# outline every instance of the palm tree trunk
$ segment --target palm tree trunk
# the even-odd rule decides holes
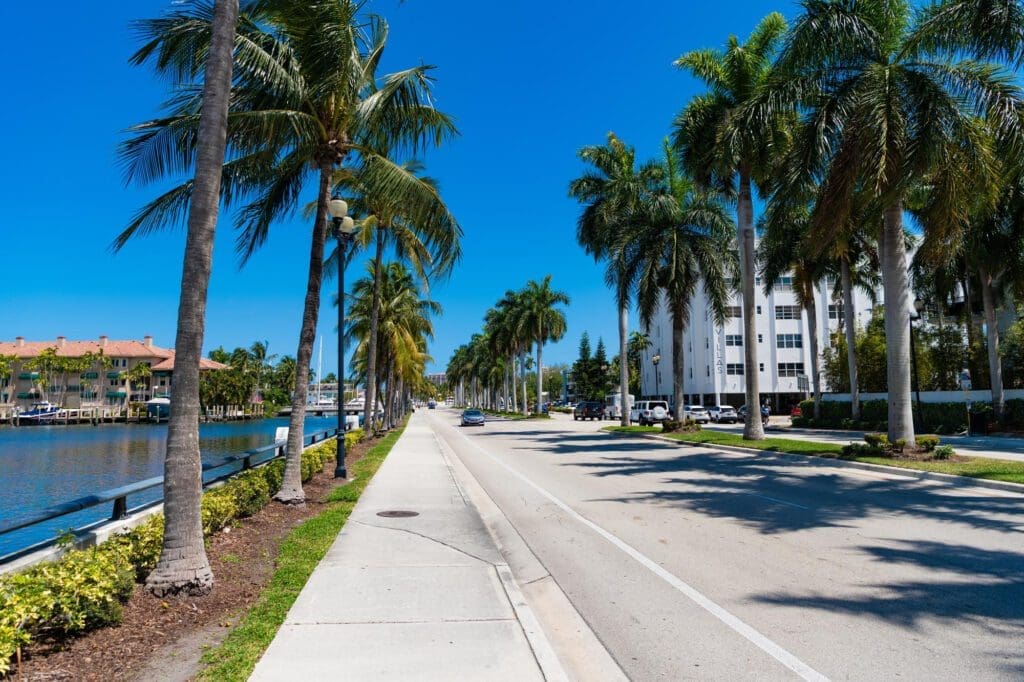
[[[1000,343],[993,288],[993,278],[990,272],[985,268],[979,268],[979,273],[986,324],[986,336],[987,342],[992,401],[992,406],[996,420],[1002,421],[1004,416],[1005,403],[1003,387],[1002,368],[999,347]]]
[[[908,298],[909,292],[909,278],[906,264],[905,239],[902,223],[902,202],[898,201],[885,210],[880,253],[884,295],[887,356],[888,427],[888,436],[891,442],[904,438],[907,445],[915,445],[911,395],[909,326],[910,318]]]
[[[757,336],[755,312],[755,255],[753,213],[750,170],[741,166],[739,174],[739,191],[737,209],[741,274],[742,302],[742,319],[744,335],[744,373],[747,414],[742,438],[749,440],[760,440],[765,437],[760,413],[759,370],[757,351]]]
[[[814,284],[810,283],[810,291],[804,306],[808,321],[809,343],[809,351],[810,355],[812,387],[814,396],[814,420],[821,419],[821,386],[819,360],[819,349],[817,315],[817,307],[814,295]]]
[[[538,326],[537,349],[537,364],[536,368],[537,376],[537,414],[543,414],[542,403],[543,382],[542,371],[542,361],[543,329],[542,324]]]
[[[238,0],[215,0],[212,35],[205,71],[194,185],[184,254],[175,346],[175,387],[172,395],[164,469],[164,530],[161,554],[155,569],[147,577],[146,588],[158,597],[174,593],[203,594],[212,588],[213,576],[205,550],[201,517],[201,460],[199,448],[199,370],[204,334],[208,286],[212,268],[212,252],[220,198],[221,176],[226,144],[228,110],[232,78],[232,54],[238,11]]]
[[[299,344],[296,359],[296,375],[293,387],[292,409],[290,417],[285,466],[281,488],[273,498],[287,504],[303,504],[305,498],[301,480],[301,465],[310,365],[317,329],[322,279],[323,257],[328,225],[327,210],[330,194],[332,168],[330,163],[326,162],[321,165],[317,207],[311,246],[307,286]]]
[[[387,372],[385,401],[386,409],[386,428],[390,430],[395,425],[395,368],[394,361],[389,363]]]
[[[620,399],[621,403],[620,426],[630,426],[629,417],[630,408],[629,399],[629,371],[628,348],[628,302],[623,298],[619,306],[619,314],[620,368],[619,376],[620,384]]]
[[[855,312],[854,308],[852,279],[848,257],[842,257],[841,262],[841,283],[843,302],[844,330],[846,341],[851,400],[851,418],[856,421],[860,421],[860,400],[858,368],[856,348]]]
[[[511,379],[512,387],[512,407],[511,412],[518,412],[518,379],[516,375],[517,365],[517,358],[518,354],[517,349],[513,351],[512,360],[512,375]]]
[[[367,428],[367,433],[372,435],[375,431],[373,417],[376,411],[377,391],[377,339],[380,311],[380,290],[382,274],[382,262],[384,246],[384,225],[377,225],[377,240],[374,261],[374,284],[368,345],[367,366],[367,381],[366,400],[364,410],[364,421]]]
[[[522,379],[522,410],[524,416],[528,416],[529,412],[528,394],[527,387],[527,375],[525,357],[525,348],[520,354],[520,368]]]
[[[672,315],[672,351],[673,373],[673,391],[674,409],[673,420],[682,421],[684,413],[683,387],[684,381],[684,345],[683,341],[684,329],[683,323],[684,313],[679,306],[673,306]]]

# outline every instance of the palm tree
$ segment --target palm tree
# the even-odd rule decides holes
[[[561,304],[569,304],[569,297],[565,293],[551,289],[551,275],[547,275],[541,282],[530,280],[523,291],[523,327],[531,331],[536,344],[537,414],[541,414],[543,405],[543,377],[542,350],[544,342],[560,340],[566,331],[565,313],[556,307]]]
[[[380,278],[376,278],[376,265],[371,261],[367,265],[367,276],[353,284],[352,299],[344,337],[354,348],[352,365],[355,372],[363,374],[369,384],[368,368],[371,343],[371,333],[376,332],[377,338],[373,343],[385,369],[385,379],[382,383],[387,392],[382,401],[385,409],[385,426],[390,428],[397,423],[404,403],[402,397],[407,387],[414,385],[423,374],[426,364],[430,359],[426,352],[426,344],[433,334],[432,317],[441,314],[440,304],[421,297],[421,289],[413,274],[400,262],[386,263],[382,269]],[[377,329],[373,329],[375,298],[377,299]]]
[[[379,78],[377,71],[387,40],[387,25],[379,16],[359,14],[364,3],[348,0],[311,4],[302,0],[263,0],[246,4],[236,45],[236,92],[228,119],[229,161],[223,167],[222,197],[227,203],[251,198],[240,213],[237,243],[243,262],[266,242],[271,225],[295,212],[302,189],[314,180],[317,187],[304,310],[299,341],[284,481],[275,498],[285,503],[302,503],[301,455],[309,369],[319,312],[329,202],[336,169],[341,165],[387,192],[412,210],[422,199],[419,185],[378,149],[400,150],[412,154],[429,144],[436,145],[456,133],[449,117],[435,110],[430,99],[430,66],[419,66]],[[152,180],[172,170],[194,153],[193,112],[202,98],[183,96],[167,118],[142,124],[122,150],[130,175]],[[137,60],[154,54],[164,69],[173,73],[188,66],[204,44],[208,30],[202,4],[194,4],[142,27],[150,40],[136,56]],[[136,234],[163,227],[177,216],[190,199],[193,187],[187,183],[170,190],[142,210],[114,244],[119,246]]]
[[[200,506],[202,480],[198,428],[199,408],[199,371],[205,324],[207,292],[212,266],[213,239],[216,225],[227,134],[227,119],[232,81],[232,51],[239,8],[237,0],[215,0],[210,31],[211,35],[203,82],[203,105],[199,114],[193,200],[190,204],[175,344],[175,386],[172,394],[164,470],[164,533],[160,559],[146,581],[147,590],[158,596],[175,593],[202,594],[212,589],[213,575],[205,552]]]
[[[640,331],[633,331],[629,335],[627,357],[628,357],[630,372],[630,391],[639,398],[642,389],[640,384],[641,366],[643,354],[653,346],[648,334]]]
[[[351,205],[355,212],[365,216],[357,222],[356,243],[365,248],[374,243],[375,282],[382,278],[382,266],[385,250],[390,247],[398,259],[410,262],[423,282],[447,276],[461,257],[460,239],[463,232],[440,196],[437,184],[432,178],[421,176],[423,165],[412,159],[396,167],[404,176],[406,187],[400,196],[394,193],[389,183],[380,183],[379,173],[350,172],[342,168],[335,176],[336,192],[354,195]],[[372,416],[377,399],[376,388],[378,381],[376,342],[376,328],[379,321],[380,291],[378,286],[375,294],[368,352],[368,375],[365,398],[365,422],[369,425],[374,423]],[[331,271],[337,267],[337,251],[327,259]],[[415,194],[415,201],[409,201],[409,194]]]
[[[577,222],[577,240],[596,261],[607,260],[605,276],[606,283],[613,288],[619,313],[619,357],[625,357],[627,350],[630,291],[625,252],[634,237],[641,206],[653,191],[655,183],[661,179],[663,169],[656,163],[650,162],[637,169],[635,165],[635,149],[624,144],[613,132],[608,134],[607,145],[583,147],[578,153],[579,159],[591,166],[582,176],[572,181],[569,186],[569,195],[585,206]],[[628,402],[629,386],[628,365],[620,363],[620,392],[622,404],[621,426],[629,426]]]
[[[647,216],[641,222],[635,246],[627,249],[629,280],[638,283],[637,301],[642,323],[648,327],[662,300],[666,303],[672,324],[673,391],[676,420],[682,421],[684,409],[684,374],[683,335],[692,313],[692,300],[701,284],[716,323],[721,324],[725,318],[730,286],[737,266],[731,252],[733,224],[724,207],[715,196],[697,191],[690,180],[680,173],[666,140],[663,172],[664,184],[642,209]]]
[[[750,120],[738,115],[773,74],[772,58],[786,31],[786,22],[780,14],[774,12],[762,20],[744,44],[731,35],[724,51],[705,49],[687,52],[675,64],[705,83],[710,91],[693,99],[674,120],[673,145],[690,176],[702,187],[716,187],[736,195],[744,344],[746,401],[749,407],[743,435],[745,439],[763,440],[764,432],[756,405],[760,405],[755,310],[755,256],[752,184],[765,183],[775,159],[779,158],[788,143],[786,116],[773,116]]]
[[[879,246],[885,305],[889,406],[889,439],[915,443],[910,393],[909,288],[903,213],[912,189],[924,183],[934,188],[934,200],[921,211],[930,230],[940,240],[963,229],[973,200],[966,189],[980,178],[991,179],[996,166],[988,131],[975,118],[983,115],[998,146],[1014,147],[1024,136],[1020,93],[1011,75],[998,66],[971,58],[1020,52],[1019,38],[1004,44],[999,41],[1009,26],[1016,37],[1024,34],[1024,24],[1019,9],[999,15],[1000,2],[939,2],[918,14],[903,0],[855,3],[838,0],[807,0],[780,56],[775,79],[765,91],[762,104],[739,118],[747,122],[798,107],[805,120],[793,153],[802,160],[797,183],[820,177],[821,197],[811,215],[811,237],[824,248],[849,220],[856,192],[866,191],[882,213]]]

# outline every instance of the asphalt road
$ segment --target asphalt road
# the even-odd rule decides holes
[[[950,487],[944,484],[858,470],[805,466],[767,454],[749,456],[601,433],[599,422],[576,422],[561,417],[548,421],[491,421],[485,427],[459,428],[457,411],[442,409],[429,413],[431,427],[452,449],[495,501],[628,676],[636,680],[724,679],[988,680],[1024,678],[1024,496],[994,490]]]

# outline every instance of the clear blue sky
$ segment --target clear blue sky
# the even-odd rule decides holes
[[[566,184],[582,170],[574,154],[580,146],[602,142],[610,130],[637,147],[640,159],[657,155],[674,113],[697,91],[697,84],[671,66],[683,50],[721,45],[731,32],[745,37],[763,15],[776,9],[792,17],[795,5],[736,0],[708,3],[656,0],[576,0],[494,3],[463,0],[375,0],[368,8],[384,15],[392,26],[385,72],[423,62],[436,65],[438,106],[455,117],[462,137],[425,157],[429,173],[440,180],[444,195],[464,229],[464,258],[449,282],[433,286],[432,294],[445,308],[431,350],[435,370],[442,371],[453,349],[480,328],[483,312],[507,290],[550,273],[555,287],[569,293],[568,336],[545,350],[545,363],[572,362],[582,330],[605,339],[610,355],[616,353],[616,315],[610,292],[603,286],[602,271],[574,242],[578,206],[566,197]],[[0,239],[0,340],[20,335],[32,339],[155,336],[158,345],[173,346],[184,230],[139,239],[115,255],[107,247],[137,208],[156,195],[157,187],[125,187],[114,153],[126,127],[157,115],[168,88],[145,68],[130,67],[126,61],[137,45],[128,27],[133,19],[158,16],[173,4],[165,0],[130,2],[4,3],[0,17],[7,29],[1,50],[7,69],[0,128],[5,132]],[[230,219],[222,220],[217,236],[205,347],[248,345],[256,339],[270,340],[271,352],[295,355],[308,260],[309,224],[298,217],[277,227],[267,245],[242,271],[237,268]],[[327,282],[321,316],[325,372],[335,369],[335,310],[326,303],[335,283]],[[358,265],[349,268],[350,280],[363,269]]]

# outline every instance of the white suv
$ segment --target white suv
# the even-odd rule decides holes
[[[708,423],[711,421],[711,417],[708,411],[701,405],[684,405],[684,410],[683,415],[685,419],[689,419],[699,423]]]
[[[630,412],[630,422],[638,422],[641,426],[651,425],[669,420],[670,416],[667,402],[659,400],[653,400],[649,401],[644,400],[636,402]]]

